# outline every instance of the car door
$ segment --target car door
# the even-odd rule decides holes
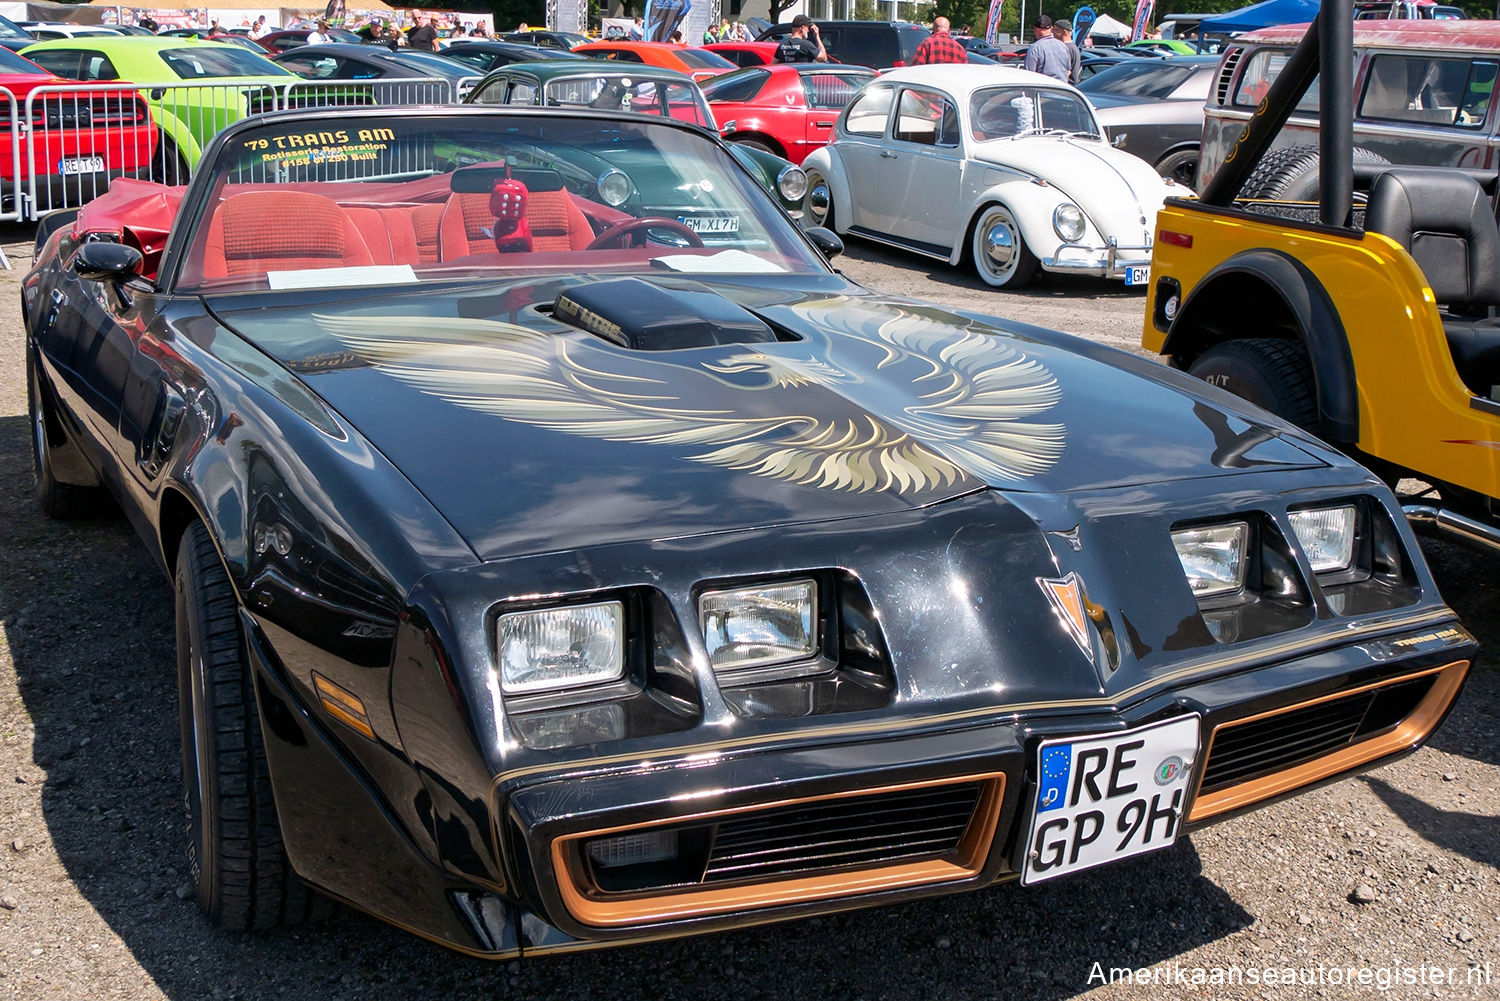
[[[877,84],[865,89],[848,107],[835,145],[836,155],[842,164],[848,183],[849,210],[846,219],[836,221],[847,227],[858,227],[880,232],[887,232],[891,214],[890,199],[882,189],[887,161],[895,156],[889,149],[888,128],[895,97],[895,88],[887,84]]]
[[[946,94],[929,88],[906,87],[901,89],[892,123],[891,157],[886,158],[883,197],[894,206],[887,233],[921,250],[947,256],[957,240],[962,239],[957,192],[961,186],[963,161],[956,102]]]

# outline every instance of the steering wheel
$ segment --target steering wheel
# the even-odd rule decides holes
[[[605,249],[617,245],[622,247],[633,245],[625,239],[639,231],[650,229],[665,229],[684,238],[687,242],[687,246],[694,248],[703,248],[705,244],[699,235],[687,226],[677,221],[664,217],[641,217],[622,221],[608,228],[593,239],[583,250]]]

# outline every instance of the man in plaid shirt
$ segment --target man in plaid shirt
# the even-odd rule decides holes
[[[912,61],[912,65],[920,65],[942,63],[968,63],[968,51],[949,34],[950,22],[946,17],[939,16],[934,19],[932,34],[919,44]]]

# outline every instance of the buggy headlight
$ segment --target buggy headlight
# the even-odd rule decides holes
[[[633,185],[628,176],[622,171],[616,168],[610,168],[601,174],[596,181],[596,186],[603,201],[612,207],[617,207],[625,202],[633,192]]]
[[[502,691],[511,695],[569,688],[615,680],[623,675],[624,626],[623,604],[617,601],[501,614],[497,628]]]
[[[1077,242],[1085,233],[1085,221],[1083,213],[1075,204],[1064,202],[1054,210],[1052,221],[1055,233],[1063,240],[1067,242]]]
[[[1180,529],[1171,533],[1174,546],[1193,593],[1197,598],[1233,592],[1243,588],[1245,576],[1245,554],[1250,527],[1244,521],[1227,524]]]
[[[1289,519],[1297,539],[1308,559],[1314,572],[1319,573],[1346,569],[1352,564],[1357,516],[1353,504],[1289,512]]]
[[[806,193],[807,189],[807,176],[801,167],[794,165],[788,165],[779,172],[776,182],[778,190],[782,197],[790,202],[799,203]]]
[[[804,580],[784,584],[705,592],[699,599],[700,620],[711,664],[716,671],[733,670],[805,659],[816,652],[816,589],[814,580]]]

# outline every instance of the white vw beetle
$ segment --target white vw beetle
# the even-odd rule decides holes
[[[892,71],[867,84],[839,117],[831,144],[807,157],[807,221],[959,264],[967,250],[981,278],[992,286],[1020,287],[1040,268],[1053,272],[1122,278],[1128,286],[1147,283],[1155,217],[1166,196],[1191,196],[1190,189],[1162,179],[1147,162],[1110,146],[1082,93],[1049,77],[1016,69],[960,64],[913,67]]]

